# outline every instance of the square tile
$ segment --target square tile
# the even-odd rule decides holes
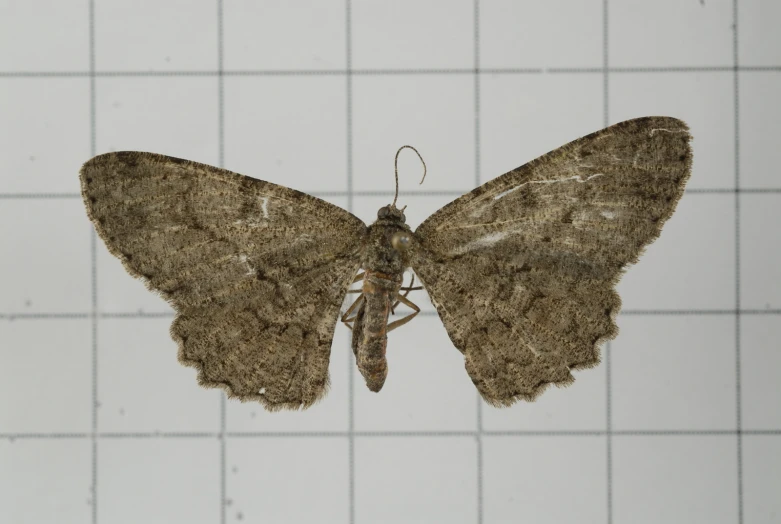
[[[0,245],[12,250],[13,256],[0,256],[0,274],[2,278],[2,292],[0,296],[0,311],[7,313],[83,313],[91,310],[91,277],[90,244],[91,227],[80,198],[74,199],[7,199],[0,205]]]
[[[355,440],[355,522],[397,523],[423,522],[474,523],[477,517],[477,440],[470,437],[368,437]]]
[[[92,322],[88,319],[27,319],[0,323],[0,360],[4,363],[0,368],[0,394],[5,400],[0,405],[0,431],[8,433],[63,433],[92,431],[92,341],[91,334]]]
[[[8,0],[0,3],[0,48],[3,52],[0,56],[0,71],[17,72],[58,71],[85,71],[89,69],[89,0],[81,0],[65,2],[54,0],[40,0],[33,2]]]
[[[245,175],[294,188],[306,192],[347,190],[346,81],[345,77],[321,76],[261,76],[257,77],[229,77],[225,79],[225,159],[227,168]]]
[[[0,439],[0,472],[5,472],[0,477],[0,521],[17,524],[37,524],[43,522],[73,523],[80,522],[89,522],[92,514],[91,501],[91,441],[87,439],[25,439],[12,441]]]
[[[354,366],[352,359],[352,352],[349,342],[350,331],[338,320],[331,350],[329,370],[330,386],[325,397],[304,412],[287,410],[267,412],[260,403],[254,402],[243,403],[236,400],[227,400],[227,427],[229,432],[301,432],[348,431],[348,406],[349,374]]]
[[[429,191],[473,188],[475,179],[475,143],[474,82],[473,75],[407,75],[359,76],[353,77],[352,103],[353,127],[353,186],[356,191],[393,190],[394,157],[399,147],[408,143],[418,150],[429,167],[424,185],[418,186],[423,171],[414,153],[405,150],[399,159],[400,189]]]
[[[159,522],[213,523],[219,521],[221,511],[220,488],[220,448],[218,439],[188,438],[144,439],[121,438],[117,439],[105,439],[100,442],[98,468],[99,487],[98,522],[127,523],[149,522],[152,516]]]
[[[642,0],[628,0],[610,3],[609,20],[609,63],[611,67],[678,67],[733,66],[733,7],[731,2],[681,2],[677,0],[659,0],[655,2],[646,2]]]
[[[349,455],[348,440],[343,437],[323,438],[293,437],[277,438],[264,438],[232,439],[227,443],[226,476],[227,483],[226,508],[228,522],[292,522],[343,523],[349,521]]]
[[[776,72],[739,73],[739,85],[740,107],[739,118],[740,140],[740,184],[742,188],[781,188],[781,177],[773,166],[781,165],[781,150],[777,147],[781,140],[781,80],[781,76]]]
[[[743,66],[777,66],[781,64],[781,40],[777,29],[778,21],[781,17],[781,4],[773,0],[742,0],[737,3],[739,49],[739,63]]]
[[[179,71],[206,70],[213,71],[217,69],[218,44],[218,6],[213,2],[178,0],[159,2],[152,0],[110,0],[95,3],[95,58],[97,71]]]
[[[777,435],[745,435],[742,440],[743,454],[743,506],[744,522],[749,523],[781,523],[781,499],[778,495],[781,491],[781,438]]]
[[[0,78],[0,112],[3,116],[3,124],[0,128],[0,140],[3,144],[3,153],[0,157],[0,169],[3,173],[0,183],[0,192],[11,193],[80,193],[78,170],[90,155],[90,125],[89,78],[40,78]]]
[[[732,108],[734,104],[734,74],[730,72],[677,72],[673,73],[637,73],[615,74],[610,77],[610,117],[613,123],[644,116],[661,115],[678,118],[688,123],[692,137],[693,163],[692,175],[686,188],[735,188],[735,133],[734,114],[725,108]]]
[[[781,324],[777,315],[742,315],[741,320],[741,381],[742,425],[743,429],[770,430],[781,430]]]
[[[603,66],[603,2],[599,0],[576,1],[566,0],[554,0],[535,4],[510,0],[494,0],[479,2],[480,40],[480,68],[565,68],[584,67],[591,68]]]
[[[474,2],[470,0],[453,0],[446,2],[434,0],[398,0],[394,2],[384,2],[380,0],[361,0],[352,3],[351,10],[352,32],[352,68],[357,69],[427,69],[474,68]]]
[[[613,521],[617,524],[629,523],[638,524],[668,522],[685,522],[689,524],[706,524],[736,522],[738,517],[736,436],[696,436],[614,436],[612,448]]]
[[[487,437],[483,437],[484,483],[484,520],[485,524],[515,522],[556,523],[594,523],[605,522],[607,518],[606,446],[604,437],[580,436],[540,437]]]
[[[687,315],[683,316],[621,316],[619,320],[620,334],[613,344],[611,353],[612,425],[615,430],[728,430],[736,428],[735,326],[734,317],[723,315],[700,316]]]
[[[275,0],[260,3],[253,0],[236,0],[224,3],[224,62],[226,70],[343,70],[346,66],[346,23],[345,2],[341,0],[307,0],[293,3]]]
[[[740,270],[740,279],[741,307],[747,309],[781,309],[781,237],[778,233],[778,226],[781,222],[781,194],[740,194],[740,247],[741,253]]]
[[[646,249],[637,264],[628,268],[617,288],[623,302],[622,310],[651,309],[695,310],[734,309],[735,303],[734,194],[705,194],[687,193],[680,201],[674,214],[665,225],[660,237]]]
[[[220,423],[219,407],[221,391],[201,387],[197,382],[197,370],[181,365],[177,359],[177,346],[168,333],[172,318],[152,319],[121,319],[101,319],[98,332],[99,370],[98,376],[99,384],[98,397],[100,402],[99,423],[102,432],[199,432],[218,431]]]
[[[190,77],[118,77],[98,78],[96,82],[97,152],[132,150],[153,152],[214,165],[218,164],[218,84],[216,78]]]
[[[464,367],[464,357],[452,344],[439,318],[434,316],[418,316],[412,322],[389,334],[387,353],[389,373],[382,391],[378,394],[369,391],[356,366],[353,367],[355,390],[355,429],[361,431],[468,431],[477,429],[477,410],[478,394]]]
[[[516,168],[544,154],[603,127],[603,85],[601,76],[595,75],[552,74],[548,75],[497,75],[482,75],[480,87],[481,102],[480,131],[480,160],[481,182],[485,182]]]
[[[601,351],[603,362],[594,368],[572,372],[576,382],[566,387],[549,386],[534,402],[519,401],[509,408],[495,408],[485,404],[482,411],[483,429],[491,431],[604,431],[607,425],[606,368],[604,361],[606,351],[604,345]]]

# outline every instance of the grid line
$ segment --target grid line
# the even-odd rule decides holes
[[[609,340],[603,347],[606,372],[606,437],[605,441],[606,449],[606,496],[607,524],[613,524],[613,486],[612,435],[612,392],[611,369],[611,343]],[[603,0],[603,71],[603,127],[609,127],[609,77],[610,73],[609,66],[609,0]]]
[[[91,463],[91,524],[98,524],[98,441],[97,437],[98,427],[98,333],[99,314],[97,267],[97,235],[95,229],[90,225],[91,313],[91,356],[92,360],[91,379]],[[89,0],[88,13],[89,71],[90,75],[89,90],[90,149],[91,156],[95,156],[97,149],[97,116],[96,93],[95,12],[95,0]]]
[[[729,315],[770,316],[781,315],[781,309],[744,309],[737,312],[733,309],[715,310],[678,310],[628,309],[619,312],[619,316],[712,316]],[[92,313],[77,312],[73,313],[31,313],[23,312],[15,313],[0,313],[0,320],[14,321],[19,320],[52,320],[75,319],[91,319]],[[98,318],[105,319],[137,319],[174,318],[175,314],[173,311],[163,311],[149,312],[137,311],[135,312],[110,312],[98,313]],[[419,317],[438,317],[437,311],[424,310],[419,313]]]
[[[743,188],[739,189],[729,188],[696,188],[685,190],[686,195],[719,194],[781,194],[781,187],[777,188]],[[394,197],[394,191],[380,190],[365,191],[303,191],[309,194],[320,198],[335,197],[346,197],[350,198],[359,197]],[[0,193],[0,200],[27,199],[81,199],[81,194],[76,192],[68,193]],[[452,196],[459,197],[472,191],[475,188],[460,190],[439,190],[399,191],[399,196],[410,197]]]
[[[355,76],[429,75],[514,74],[604,74],[605,67],[556,67],[554,68],[487,68],[483,69],[467,68],[378,69],[288,70],[203,70],[181,71],[166,70],[158,71],[66,71],[10,71],[0,72],[0,78],[41,78],[118,77],[193,77],[226,76],[238,77],[245,76]],[[771,72],[781,72],[781,65],[765,66],[742,66],[726,65],[722,66],[641,67],[619,67],[607,68],[608,73],[626,74],[641,73],[730,73],[736,71],[752,73]]]
[[[480,5],[479,0],[474,0],[473,10],[474,38],[473,56],[474,64],[473,78],[474,92],[474,129],[475,187],[479,187],[481,183],[481,146],[480,135],[481,131],[480,76]],[[482,431],[483,431],[482,408],[483,401],[479,392],[475,392],[477,400],[476,405],[476,425],[477,431],[475,436],[476,442],[477,498],[477,524],[482,524],[484,519],[484,495],[484,465]]]
[[[538,437],[609,436],[613,437],[682,436],[734,436],[741,435],[781,437],[781,428],[744,430],[726,429],[677,430],[676,429],[646,430],[639,429],[629,430],[525,430],[437,431],[426,430],[410,431],[270,431],[209,432],[164,431],[139,432],[58,432],[44,433],[38,432],[0,433],[0,439],[12,441],[17,440],[100,439],[220,439],[241,439],[330,437],[349,438],[350,436],[362,438],[389,438],[450,437],[472,438],[483,437]]]
[[[217,31],[217,74],[218,110],[217,114],[218,122],[217,128],[218,150],[218,165],[221,169],[225,164],[225,96],[223,67],[224,69],[224,7],[223,0],[217,0],[216,5]],[[221,390],[220,394],[219,415],[220,424],[219,443],[219,475],[220,523],[225,524],[227,519],[227,507],[226,502],[227,496],[226,461],[227,448],[226,429],[227,421],[226,392]]]
[[[346,76],[345,80],[346,98],[346,150],[347,174],[346,178],[347,192],[347,210],[352,213],[354,196],[353,179],[353,138],[352,67],[352,7],[351,0],[345,0],[345,54]],[[348,516],[349,524],[355,524],[355,417],[354,402],[355,378],[354,374],[351,342],[347,346],[348,384]]]
[[[743,524],[744,519],[743,500],[743,455],[741,430],[742,426],[741,365],[741,298],[740,273],[741,269],[740,246],[741,233],[740,228],[740,151],[739,128],[740,123],[739,112],[739,58],[738,54],[739,34],[738,0],[733,0],[733,35],[734,95],[734,125],[735,133],[734,138],[735,204],[735,343],[736,416],[737,468],[738,524]]]

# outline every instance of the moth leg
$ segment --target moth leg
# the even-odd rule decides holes
[[[353,280],[350,285],[351,285],[364,279],[365,273],[366,272],[362,272],[358,274],[357,274]],[[358,293],[362,293],[362,289],[354,289],[352,290],[348,290],[347,293],[350,294]]]
[[[341,320],[350,330],[354,329],[351,323],[355,321],[357,313],[351,317],[350,316],[353,312],[359,305],[365,301],[365,295],[361,294],[351,305],[345,312],[342,316]]]
[[[413,274],[411,278],[411,281],[408,287],[403,287],[399,289],[407,292],[403,295],[405,299],[412,290],[420,290],[424,288],[422,286],[414,287],[413,288],[415,275]],[[395,314],[395,308],[398,306],[399,302],[398,300],[391,306],[391,314]]]
[[[398,327],[402,326],[410,321],[421,311],[419,307],[409,300],[404,296],[400,294],[397,294],[397,304],[400,302],[413,309],[412,313],[405,317],[388,324],[387,329],[387,333]]]

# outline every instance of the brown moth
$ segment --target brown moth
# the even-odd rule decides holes
[[[81,185],[87,211],[104,243],[132,274],[163,296],[178,312],[170,331],[179,346],[179,361],[197,368],[199,382],[206,387],[223,387],[232,398],[258,401],[269,410],[306,408],[322,397],[327,391],[329,354],[340,309],[351,282],[362,280],[361,294],[341,319],[353,329],[352,349],[369,389],[379,392],[388,373],[385,352],[388,331],[410,320],[420,310],[406,298],[413,285],[402,287],[403,271],[411,267],[426,289],[455,347],[464,355],[466,370],[484,399],[494,406],[508,406],[520,399],[533,400],[547,385],[572,383],[571,371],[597,365],[600,344],[616,336],[620,300],[614,288],[627,265],[636,262],[644,247],[654,241],[681,198],[692,167],[687,124],[669,117],[648,117],[622,122],[579,139],[488,182],[438,210],[413,232],[394,203],[379,210],[377,220],[369,227],[351,213],[312,196],[287,188],[195,162],[143,152],[113,152],[92,158],[81,169]],[[400,302],[414,309],[411,315],[388,325],[389,313]]]

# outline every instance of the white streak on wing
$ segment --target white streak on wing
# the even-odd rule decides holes
[[[611,211],[601,211],[600,215],[606,218],[606,219],[611,220],[615,218],[615,213],[614,213]]]
[[[269,198],[267,197],[261,197],[262,203],[262,208],[263,218],[269,219],[268,204]]]
[[[477,249],[489,247],[495,244],[512,233],[509,231],[500,231],[496,232],[490,233],[470,242],[467,244],[456,249],[451,252],[451,255],[458,255]]]
[[[550,180],[530,181],[507,190],[495,196],[493,200],[498,200],[511,193],[523,187],[528,184],[547,184],[560,183],[574,180],[580,183],[584,183],[594,178],[605,175],[602,173],[598,173],[585,178],[587,179],[582,179],[580,175],[576,175],[568,178]]]
[[[687,131],[685,130],[673,130],[661,128],[655,128],[650,130],[649,135],[649,136],[653,136],[656,132],[679,133],[687,133]]]
[[[248,258],[246,254],[241,254],[235,257],[240,264],[245,264],[247,271],[245,274],[247,276],[255,276],[255,269],[249,264]]]

